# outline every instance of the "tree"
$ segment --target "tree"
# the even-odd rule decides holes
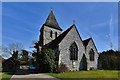
[[[101,69],[114,70],[112,69],[116,70],[120,69],[120,60],[119,62],[120,58],[120,52],[111,50],[107,50],[109,51],[102,51],[104,52],[100,53],[99,58],[98,62],[99,60],[99,68]]]
[[[16,59],[17,61],[18,57],[18,51],[13,51],[12,58]]]
[[[21,52],[19,54],[19,60],[22,65],[30,64],[28,63],[29,61],[28,62],[29,57],[28,54],[30,53],[26,50],[21,50]]]
[[[13,58],[17,59],[18,57],[18,52],[23,49],[23,45],[20,43],[12,43],[7,46],[6,47],[2,47],[2,52],[6,53],[10,53],[8,54],[12,55]]]
[[[36,53],[36,60],[39,66],[39,70],[42,72],[53,72],[55,68],[55,64],[54,59],[55,59],[54,52],[52,49],[45,49],[40,52]]]
[[[27,61],[28,61],[28,56],[29,52],[26,50],[22,50],[22,60]]]

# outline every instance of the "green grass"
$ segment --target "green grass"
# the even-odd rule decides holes
[[[95,78],[117,78],[118,79],[119,78],[119,80],[120,80],[120,75],[120,71],[114,70],[96,70],[92,71],[79,71],[71,72],[57,73],[47,73],[47,74],[55,77],[60,79],[61,78],[65,79],[66,78],[94,78],[96,80]],[[118,73],[119,73],[119,77],[118,77]],[[103,79],[101,79],[101,80],[102,80]]]
[[[2,76],[2,80],[10,80],[10,79],[14,73],[12,72],[2,72],[1,74],[0,72],[0,76]]]

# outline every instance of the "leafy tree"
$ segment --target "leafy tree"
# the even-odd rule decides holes
[[[19,58],[20,63],[23,65],[30,64],[28,62],[29,58],[28,54],[30,53],[26,50],[21,50],[21,53],[19,53],[20,57]]]
[[[102,69],[107,69],[112,70],[112,69],[116,70],[120,69],[120,60],[119,62],[120,58],[120,52],[112,50],[107,50],[109,51],[102,51],[104,52],[100,53],[99,58],[99,68]]]
[[[12,58],[16,59],[17,61],[18,57],[18,51],[13,51]]]
[[[30,53],[26,50],[22,50],[22,60],[26,61],[27,63],[28,59],[28,55]]]
[[[54,55],[54,51],[50,49],[43,49],[45,50],[40,51],[42,52],[36,53],[36,60],[39,66],[39,70],[42,72],[53,72],[55,67],[55,61],[54,63],[55,56]]]
[[[35,62],[33,58],[32,58],[28,60],[28,64],[31,65],[35,65]]]

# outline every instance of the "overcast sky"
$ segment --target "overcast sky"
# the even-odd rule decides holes
[[[60,26],[63,30],[63,31],[70,27],[73,23],[73,20],[75,20],[75,23],[78,30],[83,40],[88,38],[91,37],[92,37],[94,41],[99,52],[110,49],[110,41],[112,41],[114,50],[115,49],[117,49],[118,45],[118,29],[117,31],[118,25],[118,3],[112,2],[111,3],[105,2],[98,3],[96,2],[81,2],[73,3],[68,2],[64,3],[55,3],[57,2],[51,3],[47,3],[39,2],[35,3],[31,2],[32,3],[26,2],[21,2],[16,3],[2,3],[2,29],[2,37],[3,45],[5,46],[9,44],[9,43],[13,43],[18,42],[23,44],[25,49],[30,50],[32,49],[28,47],[30,47],[32,46],[32,42],[38,40],[39,36],[39,31],[41,27],[45,21],[49,14],[51,9],[52,8],[56,18]],[[108,36],[111,35],[111,37]],[[112,40],[109,39],[111,38]]]

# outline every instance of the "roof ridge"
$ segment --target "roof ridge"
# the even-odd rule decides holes
[[[91,37],[88,38],[82,41],[88,40],[93,38]]]
[[[71,26],[61,34],[55,39],[51,42],[50,41],[49,47],[53,48],[54,47],[58,45],[63,39],[72,28],[74,25]]]

